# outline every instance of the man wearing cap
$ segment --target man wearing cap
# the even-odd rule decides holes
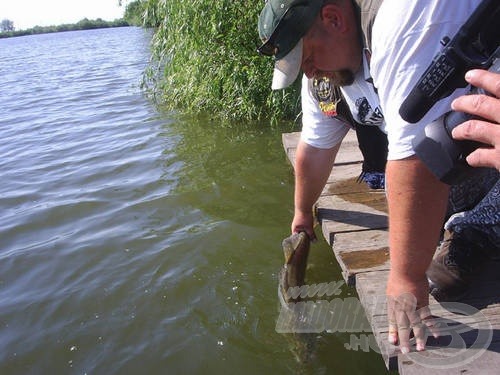
[[[302,149],[308,145],[317,149],[321,149],[332,163],[337,149],[349,129],[355,129],[359,149],[363,155],[362,171],[357,181],[366,183],[370,189],[383,189],[385,182],[385,168],[387,157],[387,137],[384,132],[385,122],[372,84],[366,82],[365,69],[359,71],[352,85],[343,88],[333,85],[329,77],[315,78],[309,79],[303,74],[302,83],[301,101],[302,107],[302,130],[299,145],[301,149],[299,155],[303,154]],[[333,165],[324,165],[324,178],[328,177]]]
[[[295,81],[301,69],[308,78],[328,77],[334,85],[340,86],[348,101],[349,96],[346,92],[367,65],[384,116],[389,143],[388,161],[386,171],[386,184],[389,212],[389,242],[391,254],[391,268],[387,285],[389,324],[389,340],[394,343],[399,340],[402,352],[409,352],[410,329],[415,333],[417,351],[425,348],[425,323],[429,325],[427,308],[429,285],[426,272],[438,243],[448,201],[449,187],[438,180],[415,155],[411,141],[420,128],[449,111],[452,100],[464,92],[459,90],[436,104],[418,124],[409,124],[401,118],[398,111],[403,101],[441,47],[439,41],[445,36],[454,35],[480,2],[479,0],[433,0],[425,1],[401,0],[268,0],[259,18],[259,33],[264,44],[258,49],[261,54],[274,56],[276,60],[272,85],[273,89],[285,88]],[[334,158],[336,150],[314,148],[301,142],[297,149],[296,170],[295,213],[292,231],[302,229],[312,235],[312,220],[310,211],[326,180],[324,167]],[[408,300],[399,296],[412,296]]]

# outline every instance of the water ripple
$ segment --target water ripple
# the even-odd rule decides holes
[[[266,124],[252,128],[241,125],[226,129],[210,121],[186,119],[158,111],[140,90],[141,74],[149,59],[150,33],[137,27],[39,35],[0,40],[0,138],[0,318],[0,374],[74,373],[121,374],[152,373],[225,373],[237,370],[242,373],[290,373],[295,369],[292,354],[273,328],[277,317],[276,272],[282,260],[280,241],[289,228],[291,214],[292,178],[281,148],[279,130],[273,133]]]

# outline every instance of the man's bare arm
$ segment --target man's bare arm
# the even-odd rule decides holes
[[[436,178],[419,159],[414,157],[404,160],[388,161],[386,175],[389,212],[389,239],[391,266],[387,287],[389,324],[389,339],[394,345],[398,340],[403,352],[409,351],[409,341],[410,327],[414,330],[418,350],[423,350],[425,346],[425,331],[422,327],[422,320],[426,316],[416,315],[416,311],[422,312],[424,307],[428,305],[428,283],[425,273],[431,261],[438,242],[443,222],[448,200],[449,187]],[[408,311],[393,311],[394,301],[405,295],[410,295],[415,298],[416,306],[408,306]]]
[[[313,228],[313,215],[312,211],[313,207],[321,193],[331,172],[335,158],[340,147],[340,143],[332,148],[326,149],[322,149],[311,146],[300,140],[297,148],[295,164],[295,193],[294,200],[295,206],[294,217],[291,229],[293,233],[301,231],[306,231],[311,238],[315,238]]]

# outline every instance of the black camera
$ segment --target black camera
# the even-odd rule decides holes
[[[467,71],[474,68],[487,69],[491,66],[495,57],[495,53],[500,44],[500,29],[498,25],[500,18],[500,2],[496,0],[483,0],[467,21],[459,30],[452,40],[447,37],[443,38],[441,42],[444,46],[442,50],[434,59],[400,107],[399,113],[404,120],[413,123],[418,122],[437,101],[450,95],[458,88],[462,88],[467,85],[464,76]]]
[[[441,181],[451,185],[459,183],[464,179],[470,176],[474,169],[469,166],[465,159],[472,151],[481,146],[478,142],[470,141],[458,141],[453,139],[451,133],[454,128],[460,124],[472,118],[472,116],[468,114],[460,112],[450,111],[436,120],[430,123],[423,128],[422,132],[419,132],[413,140],[413,144],[416,154],[426,165]],[[500,55],[489,70],[500,74]],[[470,94],[489,94],[482,90],[472,87],[471,88]]]
[[[402,118],[411,123],[419,122],[437,101],[452,94],[456,89],[466,87],[467,83],[464,78],[465,74],[468,70],[477,68],[500,72],[500,29],[497,24],[500,19],[500,2],[496,0],[483,0],[467,21],[459,30],[452,40],[446,37],[441,42],[445,47],[433,60],[401,106],[399,112]],[[467,172],[470,168],[465,161],[465,157],[479,146],[476,142],[452,140],[451,130],[461,123],[471,118],[468,114],[451,111],[429,124],[412,140],[417,155],[441,181],[450,184],[458,183],[467,176]],[[478,93],[477,88],[472,88],[470,93]]]

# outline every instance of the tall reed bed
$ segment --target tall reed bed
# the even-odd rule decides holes
[[[260,43],[257,30],[257,20],[264,1],[248,0],[147,0],[143,17],[146,25],[156,25],[152,45],[154,60],[156,69],[149,69],[148,79],[153,82],[154,90],[163,104],[169,108],[191,113],[203,113],[222,120],[268,120],[272,123],[288,119],[295,119],[300,110],[299,89],[298,83],[286,90],[274,92],[270,89],[273,62],[271,58],[259,56],[255,49]]]

